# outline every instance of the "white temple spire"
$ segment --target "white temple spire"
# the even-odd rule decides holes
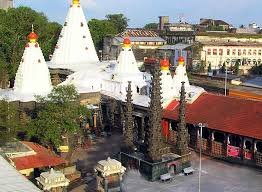
[[[173,98],[177,91],[174,89],[172,81],[173,81],[172,78],[169,68],[170,68],[170,64],[168,59],[166,57],[166,53],[165,55],[165,59],[164,59],[160,61],[161,73],[161,88],[162,94],[161,92],[162,100],[163,104],[165,104],[165,102]]]
[[[121,51],[117,60],[117,64],[115,69],[114,71],[115,75],[126,74],[135,74],[140,73],[133,51],[132,52],[131,42],[129,38],[125,38],[123,42],[122,50]]]
[[[28,39],[29,41],[26,45],[23,56],[16,74],[14,87],[14,91],[17,92],[24,94],[39,95],[43,95],[47,94],[51,91],[52,87],[51,83],[50,74],[46,63],[43,55],[42,51],[37,42],[38,36],[34,31],[33,24],[32,26],[32,32],[28,35]]]
[[[189,86],[190,86],[186,70],[185,61],[183,56],[180,56],[178,59],[178,65],[175,71],[175,74],[173,78],[173,84],[176,89],[179,90],[181,89],[181,83],[184,82],[185,82],[185,86],[186,92]]]
[[[79,0],[72,0],[72,5],[71,5],[67,16],[62,30],[60,34],[59,39],[52,57],[50,65],[51,68],[59,68],[72,69],[76,68],[81,65],[87,66],[88,65],[99,62],[99,60],[95,48],[87,22],[85,17]]]

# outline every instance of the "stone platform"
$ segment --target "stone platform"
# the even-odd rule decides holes
[[[151,181],[155,181],[160,179],[160,175],[167,174],[165,173],[176,174],[181,173],[184,168],[192,166],[191,165],[190,158],[184,158],[176,154],[172,153],[166,154],[162,156],[162,160],[161,160],[157,162],[152,162],[146,159],[144,155],[141,153],[137,152],[130,154],[124,152],[120,152],[120,154],[119,154],[121,162],[126,168],[139,170],[139,171],[147,180]]]

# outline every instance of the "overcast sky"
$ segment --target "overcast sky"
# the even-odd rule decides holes
[[[154,22],[158,22],[158,16],[163,15],[169,15],[171,22],[177,22],[181,16],[184,20],[190,23],[198,23],[200,18],[207,18],[222,19],[235,26],[239,26],[241,24],[247,25],[248,23],[255,22],[260,25],[262,24],[262,0],[81,0],[81,2],[84,7],[85,15],[88,20],[95,18],[102,19],[106,14],[117,13],[122,13],[130,19],[129,26],[132,27],[142,27],[147,23]],[[63,24],[71,0],[15,0],[16,7],[21,5],[28,6],[38,11],[44,12],[47,17],[52,21],[56,21]]]

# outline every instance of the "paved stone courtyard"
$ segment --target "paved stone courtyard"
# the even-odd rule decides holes
[[[222,161],[215,160],[207,156],[203,156],[202,161],[201,192],[262,192],[262,170],[259,170],[248,167],[232,164]],[[194,192],[198,191],[198,170],[199,160],[198,155],[194,152],[192,153],[193,159],[192,165],[195,170],[194,174],[188,176],[180,175],[176,175],[172,181],[164,183],[158,182],[148,182],[142,178],[136,170],[129,170],[124,177],[123,192]],[[88,151],[75,151],[72,158],[72,161],[77,163],[78,169],[85,175],[93,170],[93,168],[97,161],[105,159],[109,156],[111,156],[119,151],[122,136],[116,134],[106,138],[98,139],[95,145]],[[95,179],[91,180],[87,178],[83,178],[83,180],[75,185],[68,191],[76,192],[95,191]]]

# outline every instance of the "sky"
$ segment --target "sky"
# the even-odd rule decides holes
[[[242,24],[247,25],[253,22],[257,23],[258,25],[262,25],[262,13],[261,15],[262,0],[81,0],[87,20],[94,18],[103,19],[107,14],[122,13],[131,20],[129,22],[129,27],[143,27],[145,24],[153,22],[158,22],[158,16],[162,15],[170,17],[170,22],[178,22],[180,16],[185,21],[191,23],[199,23],[199,18],[206,18],[221,19],[237,27]],[[71,0],[15,0],[15,6],[28,6],[38,11],[42,12],[52,21],[63,23],[65,19]]]

